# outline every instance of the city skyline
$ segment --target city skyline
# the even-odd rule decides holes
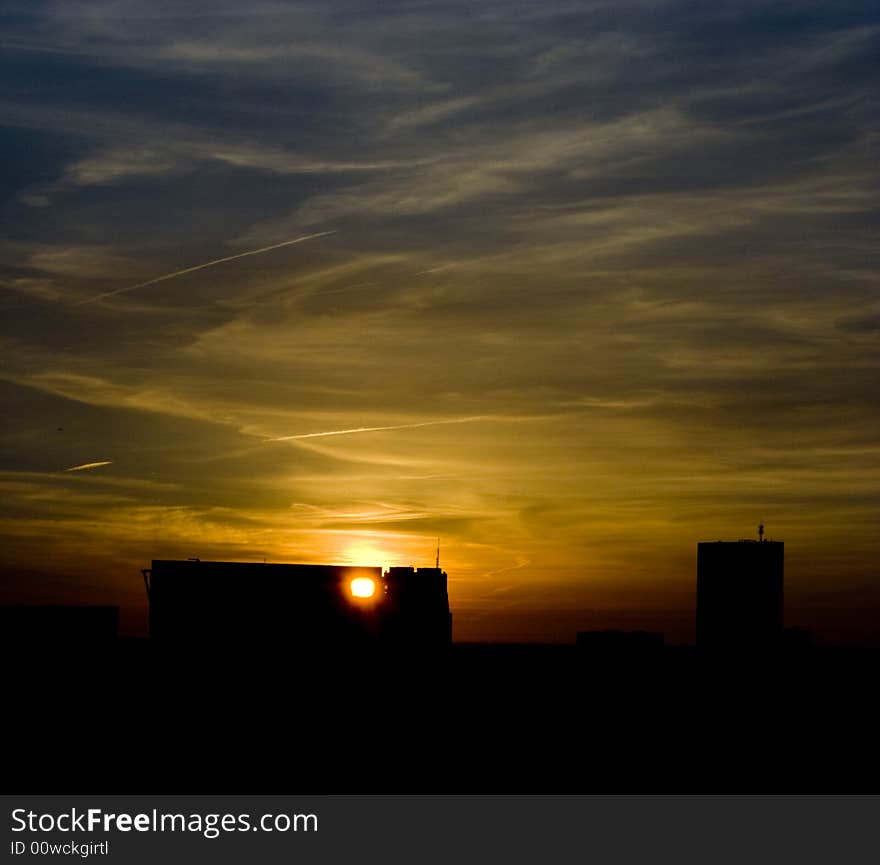
[[[880,640],[878,374],[876,79],[880,19],[868,3],[742,3],[718,9],[677,2],[523,4],[162,4],[109,0],[87,3],[7,3],[3,11],[2,234],[0,599],[120,604],[123,630],[145,632],[146,608],[139,570],[158,557],[429,567],[439,539],[458,640],[572,640],[577,630],[606,627],[661,629],[677,643],[693,639],[696,542],[753,536],[759,522],[785,544],[785,621],[843,643]]]

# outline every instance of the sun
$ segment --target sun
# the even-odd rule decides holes
[[[376,584],[373,579],[366,577],[358,577],[350,581],[350,590],[353,597],[360,599],[368,599],[374,597],[376,590]]]

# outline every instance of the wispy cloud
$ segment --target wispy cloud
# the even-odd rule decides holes
[[[75,472],[93,469],[113,464],[112,461],[99,461],[87,463],[77,465],[64,469],[65,472]]]

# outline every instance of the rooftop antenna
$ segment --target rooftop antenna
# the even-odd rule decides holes
[[[763,542],[764,530],[764,526],[763,522],[758,524],[758,528],[759,542]]]
[[[435,568],[439,570],[440,566],[440,539],[438,536],[437,540],[436,557],[435,564]]]

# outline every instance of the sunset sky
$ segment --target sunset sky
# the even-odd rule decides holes
[[[880,290],[877,266],[880,15],[874,3],[514,2],[160,2],[156,0],[8,0],[0,13],[0,186],[2,190],[0,378],[0,595],[5,599],[122,604],[126,630],[143,630],[146,612],[139,570],[156,557],[431,566],[438,535],[459,639],[572,640],[578,627],[663,629],[673,642],[693,639],[696,541],[755,536],[758,522],[786,546],[786,619],[835,640],[877,640],[880,617]]]

